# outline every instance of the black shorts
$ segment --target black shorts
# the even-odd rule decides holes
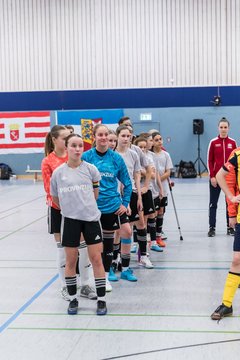
[[[60,210],[56,209],[52,207],[49,207],[48,210],[48,231],[50,234],[59,233],[61,232],[61,226],[62,216]]]
[[[233,246],[233,251],[240,252],[240,225],[238,222],[235,227],[235,232]]]
[[[103,230],[114,231],[119,229],[120,227],[120,221],[119,216],[113,213],[108,213],[110,214],[102,214],[100,220],[102,227]]]
[[[168,197],[163,197],[160,201],[160,205],[161,209],[163,206],[165,208],[168,204]]]
[[[92,245],[97,244],[102,242],[102,233],[101,226],[99,221],[95,221],[90,222],[86,221],[73,219],[64,217],[63,225],[62,242],[62,246],[67,247],[75,247],[73,248],[79,247],[81,234],[83,234],[85,241],[87,245]]]
[[[146,193],[142,194],[142,199],[144,215],[147,215],[155,213],[155,207],[153,199],[151,190],[148,190]]]
[[[127,223],[129,223],[129,218],[127,214],[125,213],[123,214],[120,216],[119,215],[120,223],[121,225]]]
[[[134,222],[139,220],[138,207],[137,209],[138,194],[134,192],[132,192],[131,199],[130,198],[130,203],[131,215],[129,216],[129,220],[130,222]]]
[[[156,211],[160,209],[160,205],[161,203],[159,195],[158,197],[154,198],[154,202],[155,208]]]

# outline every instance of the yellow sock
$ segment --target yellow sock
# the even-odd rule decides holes
[[[225,285],[224,290],[223,296],[223,300],[222,301],[225,306],[230,307],[232,306],[233,299],[240,283],[240,275],[236,275],[231,273],[228,273],[228,274]]]

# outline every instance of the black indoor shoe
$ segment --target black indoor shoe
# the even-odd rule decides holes
[[[210,227],[208,233],[208,237],[214,237],[215,235],[215,228],[214,227]]]
[[[233,228],[229,227],[227,229],[227,235],[234,236],[235,234],[235,230]]]
[[[76,298],[74,299],[71,301],[70,301],[68,309],[68,314],[71,315],[76,315],[78,311],[78,301]]]
[[[232,306],[230,307],[228,307],[223,304],[221,304],[214,312],[211,316],[211,319],[214,320],[218,320],[218,321],[222,319],[222,318],[227,316],[231,316],[233,312],[233,310]]]
[[[107,310],[106,303],[105,301],[98,300],[97,303],[97,307],[96,314],[99,315],[105,315],[107,314]]]

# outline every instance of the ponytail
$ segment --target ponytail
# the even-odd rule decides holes
[[[45,156],[47,156],[52,152],[54,151],[54,147],[53,138],[58,138],[59,135],[61,130],[65,130],[67,129],[63,126],[59,125],[56,125],[52,127],[51,131],[47,133],[45,140],[44,150],[45,154]]]

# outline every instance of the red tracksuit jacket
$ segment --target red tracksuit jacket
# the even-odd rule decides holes
[[[208,166],[209,174],[210,178],[215,177],[220,168],[226,163],[232,151],[237,147],[236,142],[234,139],[228,137],[224,138],[222,138],[219,136],[210,141],[208,149]]]

